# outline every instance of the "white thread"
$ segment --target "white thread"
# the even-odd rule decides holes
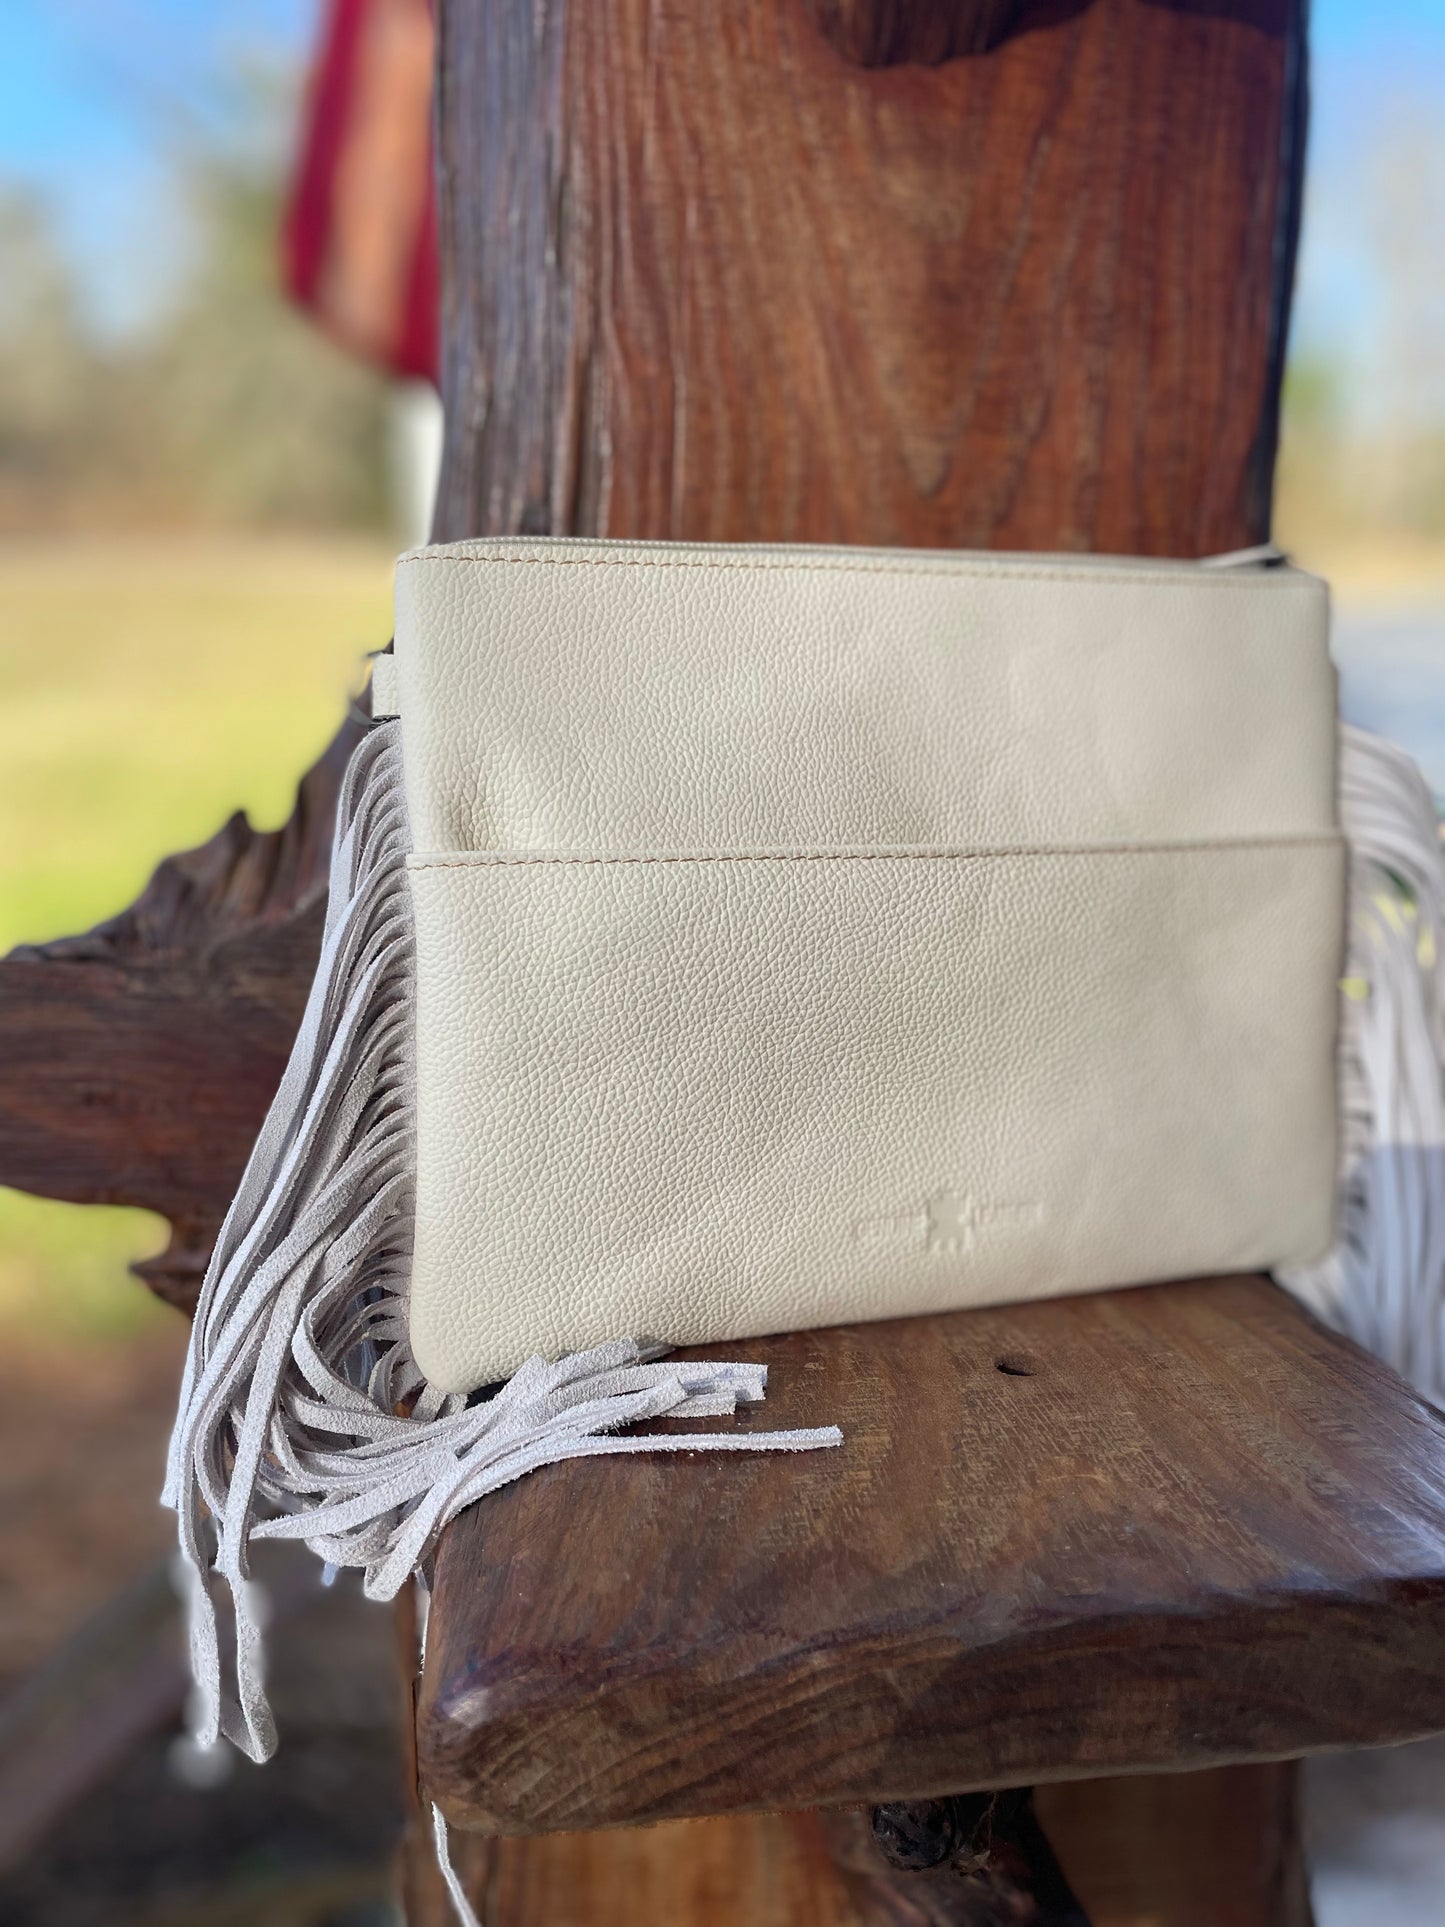
[[[439,1807],[431,1808],[435,1856],[440,1873],[461,1927],[481,1927],[480,1919],[467,1896],[453,1865],[446,1821]]]

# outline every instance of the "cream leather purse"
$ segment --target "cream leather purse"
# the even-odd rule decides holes
[[[545,1356],[631,1334],[690,1343],[1311,1259],[1329,1244],[1336,1156],[1334,1055],[1345,867],[1335,808],[1335,699],[1324,584],[1287,566],[1220,568],[1054,557],[522,542],[420,551],[399,565],[395,655],[378,663],[376,711],[400,715],[417,985],[417,1216],[409,1324],[418,1366],[435,1386],[465,1392]]]
[[[663,1411],[718,1414],[763,1391],[754,1368],[660,1363],[632,1340],[669,1346],[1231,1269],[1307,1265],[1330,1244],[1336,1164],[1336,1037],[1346,859],[1335,806],[1336,721],[1324,585],[1269,556],[1205,566],[1120,559],[504,540],[417,551],[398,566],[395,654],[376,663],[371,732],[343,798],[326,950],[298,1050],[217,1251],[199,1313],[167,1488],[192,1558],[238,1580],[248,1534],[300,1536],[395,1592],[460,1505],[544,1460],[598,1450],[832,1444],[835,1433],[612,1437],[617,1425]],[[258,1675],[243,1628],[239,1704],[218,1716],[250,1751],[271,1744]],[[199,1670],[216,1674],[208,1588],[197,1588]],[[255,1524],[258,1496],[305,1510]]]

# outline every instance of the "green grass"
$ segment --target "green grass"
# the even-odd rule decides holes
[[[150,1213],[116,1207],[67,1205],[0,1188],[0,1314],[9,1341],[35,1348],[106,1344],[143,1337],[173,1315],[126,1269],[133,1260],[156,1252],[167,1242],[164,1222]]]
[[[55,540],[0,545],[0,950],[87,928],[131,902],[162,855],[204,841],[237,806],[263,827],[285,820],[297,779],[332,734],[363,655],[390,634],[390,555],[379,546],[253,543],[98,543]],[[127,1263],[164,1243],[164,1226],[149,1213],[51,1203],[0,1190],[0,1313],[12,1337],[108,1342],[143,1330],[162,1314],[124,1270]]]

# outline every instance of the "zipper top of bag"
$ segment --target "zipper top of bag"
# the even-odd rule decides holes
[[[398,566],[422,563],[438,564],[575,563],[579,558],[664,567],[737,567],[855,571],[895,570],[899,574],[929,570],[1006,574],[1094,572],[1141,576],[1206,572],[1219,575],[1276,571],[1298,575],[1289,555],[1272,542],[1199,557],[1146,556],[1097,551],[967,550],[791,543],[690,543],[645,539],[562,536],[500,536],[416,547],[398,557]]]

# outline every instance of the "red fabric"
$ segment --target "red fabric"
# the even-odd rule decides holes
[[[435,200],[427,100],[416,90],[414,70],[399,63],[367,72],[368,36],[384,30],[387,0],[330,0],[305,100],[299,148],[281,235],[282,277],[288,293],[349,351],[397,373],[436,381],[438,356],[438,267]],[[380,257],[395,264],[378,282],[375,249],[356,271],[355,225],[368,211],[344,207],[349,165],[367,145],[395,147],[399,119],[414,135],[418,179],[401,184],[374,218],[405,225],[387,236]]]
[[[283,222],[282,245],[284,279],[289,292],[304,305],[312,304],[326,247],[332,186],[344,137],[347,104],[362,12],[367,0],[330,0],[322,41],[309,80],[303,114],[299,152]]]

